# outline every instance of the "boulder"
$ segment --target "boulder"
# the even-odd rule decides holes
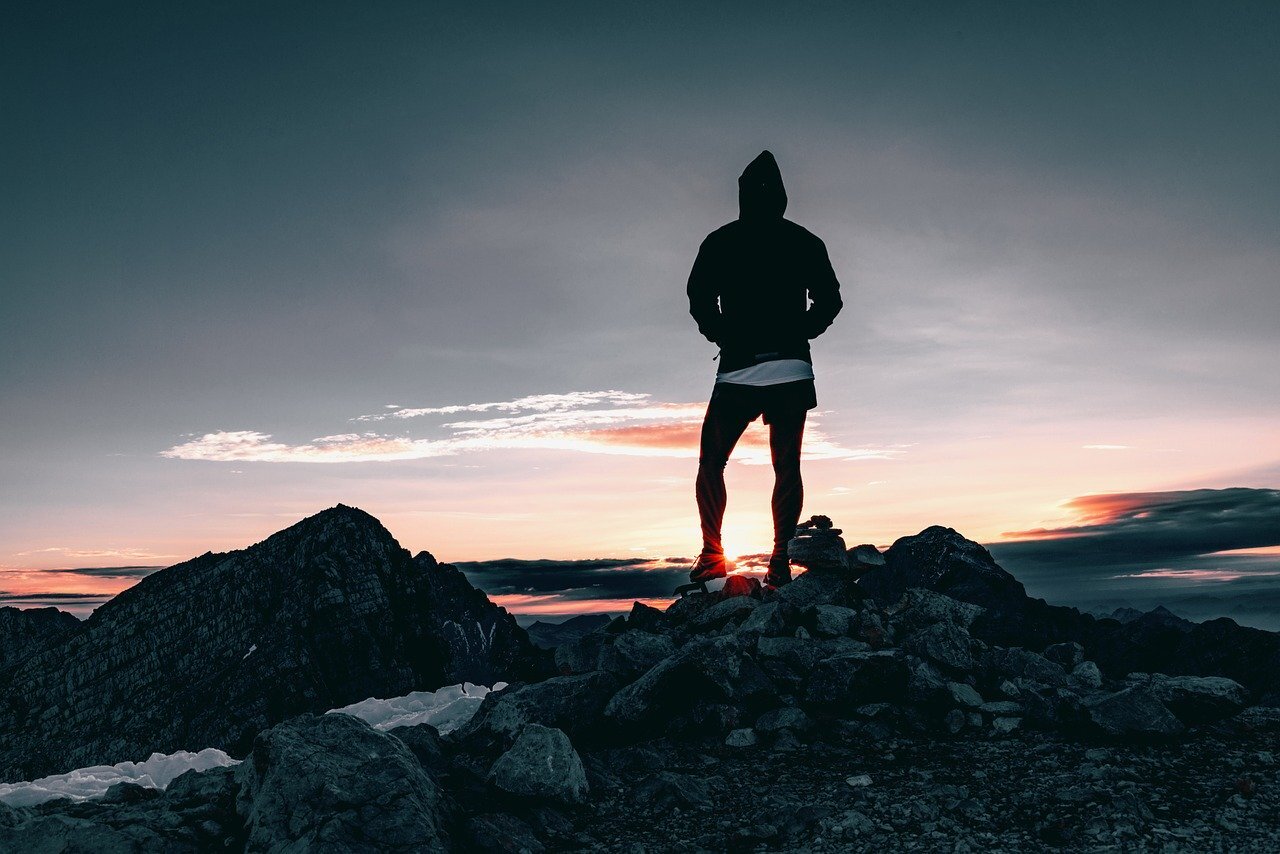
[[[602,649],[613,640],[613,635],[606,631],[607,624],[596,630],[585,634],[580,637],[566,641],[555,648],[554,653],[555,665],[560,673],[566,675],[585,673],[596,670]]]
[[[776,598],[800,610],[822,604],[857,607],[867,595],[858,585],[856,576],[845,570],[813,569],[800,575],[792,582],[778,589]]]
[[[806,621],[816,636],[829,638],[834,637],[847,636],[851,631],[859,613],[853,609],[837,605],[825,604],[815,605],[806,614]]]
[[[1007,607],[1020,605],[1027,597],[1023,585],[996,563],[988,551],[978,543],[968,540],[951,528],[932,526],[917,535],[899,538],[885,554],[886,564],[863,574],[858,582],[881,603],[886,604],[897,601],[909,587],[922,587],[983,607]]]
[[[738,574],[734,574],[727,577],[724,585],[720,592],[723,597],[754,597],[759,598],[762,592],[762,587],[760,581],[754,577]]]
[[[757,732],[773,734],[785,728],[797,733],[807,732],[812,726],[813,722],[803,710],[796,707],[783,707],[763,713],[755,722],[754,728]]]
[[[488,775],[488,781],[502,792],[519,797],[554,802],[572,806],[586,803],[589,791],[588,781],[581,760],[566,734],[559,729],[530,723],[523,728],[512,747],[495,761]]]
[[[907,692],[908,668],[901,654],[896,649],[834,656],[818,662],[809,678],[804,695],[806,702],[836,711],[845,710],[852,711],[856,706],[878,702],[898,702]]]
[[[738,595],[725,598],[695,616],[688,623],[692,630],[699,633],[707,633],[715,630],[730,622],[740,622],[760,604],[759,600],[749,596]]]
[[[1091,661],[1082,661],[1072,670],[1070,677],[1073,682],[1084,688],[1101,688],[1103,684],[1103,677],[1101,671],[1096,663]]]
[[[916,632],[904,642],[903,646],[907,651],[956,671],[967,671],[973,669],[974,661],[969,647],[970,640],[968,635],[963,629],[951,622],[945,621],[936,623]]]
[[[948,682],[946,686],[954,705],[962,707],[977,708],[983,704],[983,698],[973,687],[963,683],[953,682]]]
[[[1045,658],[1059,665],[1066,671],[1071,671],[1078,665],[1084,661],[1084,650],[1082,645],[1073,641],[1053,644],[1045,648],[1043,654]]]
[[[233,772],[239,789],[236,806],[247,831],[246,849],[333,852],[374,849],[388,851],[444,850],[448,849],[446,802],[437,785],[400,740],[377,731],[363,721],[347,715],[301,715],[258,734],[249,757]]]
[[[535,684],[509,688],[486,695],[480,707],[468,722],[447,736],[451,740],[484,749],[508,747],[528,723],[560,728],[573,737],[590,737],[601,722],[604,708],[618,685],[617,677],[602,671],[593,671],[585,674],[555,677]]]
[[[633,605],[627,619],[627,625],[628,629],[659,633],[665,628],[666,618],[662,611],[637,601]]]
[[[506,854],[540,854],[547,849],[534,833],[529,824],[514,816],[504,813],[486,813],[470,818],[467,823],[467,830],[471,840],[473,850],[488,852],[502,852]]]
[[[885,565],[885,558],[876,546],[869,544],[861,544],[847,550],[847,564],[856,571],[863,571]]]
[[[731,731],[724,741],[726,747],[741,748],[754,746],[757,742],[756,732],[749,728],[739,728]]]
[[[899,599],[886,609],[886,613],[899,630],[909,633],[940,622],[948,622],[967,629],[984,610],[980,607],[925,588],[913,587],[905,590]]]
[[[772,684],[751,656],[747,654],[740,638],[731,635],[695,639],[656,665],[634,682],[618,691],[608,702],[604,712],[606,718],[624,726],[641,727],[656,725],[674,715],[688,710],[699,701],[739,703],[762,702],[776,693]]]
[[[676,650],[675,644],[669,637],[636,630],[632,630],[617,636],[613,643],[600,648],[599,669],[615,674],[623,681],[628,681],[643,673],[663,659],[673,654]]]
[[[1184,724],[1193,725],[1209,723],[1234,715],[1246,706],[1249,700],[1248,693],[1238,682],[1222,677],[1170,676],[1163,674],[1130,674],[1125,681],[1145,686]]]
[[[1068,674],[1061,666],[1031,651],[1016,647],[1005,649],[993,647],[984,654],[982,660],[983,668],[998,679],[1022,680],[1057,687],[1066,687],[1069,683]]]
[[[432,725],[424,724],[397,727],[386,731],[389,735],[399,738],[414,755],[423,767],[433,771],[440,771],[446,765],[440,734]]]
[[[1111,694],[1104,695],[1086,702],[1085,706],[1090,721],[1100,730],[1108,735],[1153,738],[1165,738],[1179,734],[1183,728],[1181,723],[1161,702],[1151,690],[1141,686],[1134,686]]]
[[[760,605],[752,611],[738,628],[738,633],[743,635],[766,636],[770,637],[783,634],[786,630],[786,623],[784,607],[781,603],[775,601]]]

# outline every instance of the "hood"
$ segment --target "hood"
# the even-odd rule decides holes
[[[781,218],[786,209],[787,198],[781,175],[775,159],[771,152],[765,149],[746,168],[738,179],[739,193],[740,219],[758,219]]]

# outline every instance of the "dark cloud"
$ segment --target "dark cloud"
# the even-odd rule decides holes
[[[110,578],[143,578],[165,567],[161,566],[117,566],[115,567],[82,567],[51,570],[58,572],[95,577]]]
[[[1129,493],[1087,496],[1073,500],[1069,505],[1086,517],[1085,525],[1010,533],[1019,541],[993,544],[989,549],[1001,560],[1044,571],[1059,567],[1090,568],[1099,575],[1117,567],[1142,566],[1231,550],[1280,545],[1280,489],[1229,488],[1155,493]]]
[[[675,587],[687,580],[687,570],[684,566],[646,559],[595,559],[571,561],[502,559],[491,561],[454,563],[473,584],[491,595],[513,594],[554,595],[566,602],[581,600],[658,598],[671,596]]]

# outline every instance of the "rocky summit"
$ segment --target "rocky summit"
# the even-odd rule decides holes
[[[119,784],[100,800],[0,810],[0,850],[41,840],[51,850],[434,850],[545,851],[786,850],[790,851],[1275,850],[1280,843],[1280,711],[1272,706],[1274,674],[1249,674],[1241,661],[1265,662],[1276,636],[1211,623],[1195,625],[1155,612],[1128,620],[1098,619],[1030,599],[982,547],[945,528],[931,528],[886,550],[860,545],[833,560],[830,525],[808,535],[813,567],[782,588],[739,583],[681,598],[662,611],[643,605],[555,648],[556,676],[527,678],[488,694],[468,722],[443,737],[426,724],[379,732],[345,715],[293,716],[255,735],[240,766],[184,774],[162,793]],[[1196,652],[1213,637],[1233,640],[1215,656]]]
[[[0,677],[0,774],[5,780],[25,779],[85,766],[146,758],[151,752],[216,747],[243,756],[259,732],[291,716],[334,708],[370,697],[389,697],[466,681],[489,684],[502,680],[535,678],[549,666],[548,655],[533,647],[508,613],[492,604],[455,569],[422,552],[412,557],[376,519],[358,509],[337,505],[243,550],[220,554],[209,553],[155,573],[100,607],[83,623],[32,611],[22,630],[25,646],[11,646],[13,616],[2,609],[5,651]]]

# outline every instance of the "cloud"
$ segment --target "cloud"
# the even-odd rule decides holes
[[[503,413],[497,417],[450,420],[422,428],[437,435],[391,435],[375,432],[351,432],[326,435],[296,444],[278,441],[270,434],[252,430],[218,431],[192,437],[161,452],[161,456],[173,459],[231,462],[279,462],[334,463],[397,461],[440,457],[485,450],[554,450],[656,457],[696,457],[705,404],[652,401],[649,395],[611,390],[528,396],[508,401],[421,408],[401,408],[392,413],[360,416],[353,420],[417,419],[427,415]],[[806,435],[805,452],[806,459],[887,459],[902,453],[902,446],[879,448],[845,448],[822,433],[816,416]],[[734,459],[751,464],[769,463],[767,436],[762,430],[748,430]]]
[[[525,596],[548,597],[565,604],[574,603],[581,610],[581,603],[590,600],[622,600],[670,598],[676,586],[688,580],[688,564],[673,564],[665,560],[604,558],[566,561],[505,559],[489,561],[454,563],[473,584],[491,596]]]

